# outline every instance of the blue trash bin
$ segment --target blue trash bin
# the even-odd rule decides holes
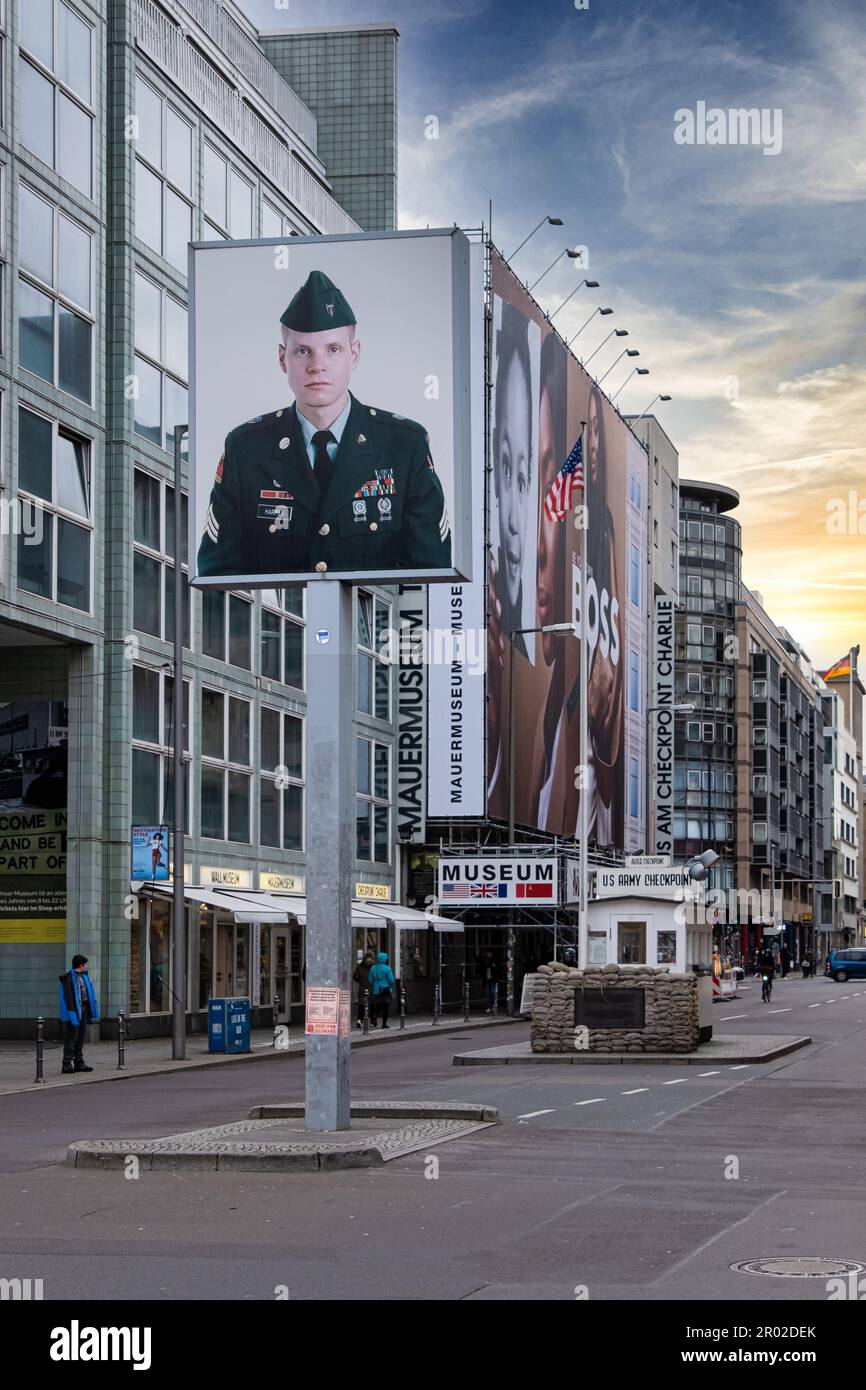
[[[249,998],[229,999],[217,998],[208,1000],[208,1052],[242,1053],[251,1051],[250,1034],[250,1023],[251,1007]]]

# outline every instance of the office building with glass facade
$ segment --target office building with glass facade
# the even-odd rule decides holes
[[[56,1018],[57,977],[76,950],[88,955],[105,1016],[121,1008],[141,1017],[140,1029],[167,1030],[172,985],[170,885],[131,876],[131,827],[172,827],[174,591],[183,585],[189,1011],[201,1020],[210,995],[246,995],[263,1010],[276,996],[278,1017],[302,1006],[305,818],[309,811],[304,754],[306,632],[303,591],[201,594],[188,589],[186,539],[173,534],[173,432],[187,420],[187,243],[194,240],[355,231],[360,225],[335,196],[319,147],[317,115],[268,60],[254,28],[229,0],[0,0],[3,84],[0,111],[0,266],[3,310],[0,373],[3,529],[0,561],[0,1035],[28,1032],[37,1014]],[[380,657],[380,635],[391,626],[391,591],[375,589],[356,593],[357,676],[356,945],[384,945],[393,918],[362,903],[396,898],[392,803],[394,723],[391,668]],[[366,73],[366,97],[388,109],[395,77],[377,63]],[[377,223],[393,226],[393,202]]]

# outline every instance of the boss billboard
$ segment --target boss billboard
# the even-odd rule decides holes
[[[456,228],[428,231],[199,244],[190,249],[191,321],[190,553],[196,583],[202,587],[277,587],[321,577],[400,583],[471,578],[471,527],[469,369],[469,242]]]
[[[624,849],[642,843],[643,738],[641,724],[646,677],[646,458],[642,449],[603,394],[549,326],[540,310],[495,251],[492,257],[492,378],[489,561],[487,580],[488,640],[486,781],[488,815],[507,819],[510,781],[508,734],[512,700],[517,737],[514,776],[516,824],[568,837],[576,836],[579,824],[580,692],[579,643],[572,634],[525,630],[587,620],[589,746],[586,775],[591,841]],[[575,488],[565,469],[585,423],[584,492]],[[580,566],[580,527],[586,524],[587,574],[584,597]],[[509,683],[509,644],[514,641],[514,690]]]

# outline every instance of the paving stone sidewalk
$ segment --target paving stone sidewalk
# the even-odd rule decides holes
[[[293,1024],[289,1030],[287,1045],[275,1050],[273,1029],[254,1030],[251,1036],[252,1052],[245,1054],[209,1054],[206,1034],[189,1035],[186,1041],[186,1061],[171,1060],[171,1037],[134,1039],[135,1023],[133,1019],[133,1039],[126,1044],[124,1071],[118,1070],[117,1042],[108,1040],[85,1046],[85,1060],[94,1072],[68,1075],[61,1074],[62,1044],[54,1039],[44,1043],[44,1084],[35,1084],[35,1039],[0,1040],[0,1095],[36,1089],[127,1079],[131,1077],[220,1065],[242,1064],[285,1053],[302,1056],[305,1050],[303,1024]],[[404,1031],[399,1028],[399,1019],[393,1021],[387,1030],[375,1029],[366,1036],[357,1028],[352,1035],[352,1048],[384,1045],[419,1036],[432,1036],[488,1029],[506,1023],[529,1022],[518,1018],[477,1016],[465,1024],[462,1014],[442,1017],[435,1026],[431,1014],[414,1014],[407,1018]]]

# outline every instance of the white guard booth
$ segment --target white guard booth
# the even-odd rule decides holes
[[[605,964],[666,966],[674,973],[696,972],[699,976],[699,1007],[700,1041],[707,1041],[712,1035],[712,926],[700,908],[692,905],[695,887],[682,866],[670,866],[648,858],[645,863],[635,859],[624,867],[598,868],[595,874],[595,896],[589,902],[588,964]]]

